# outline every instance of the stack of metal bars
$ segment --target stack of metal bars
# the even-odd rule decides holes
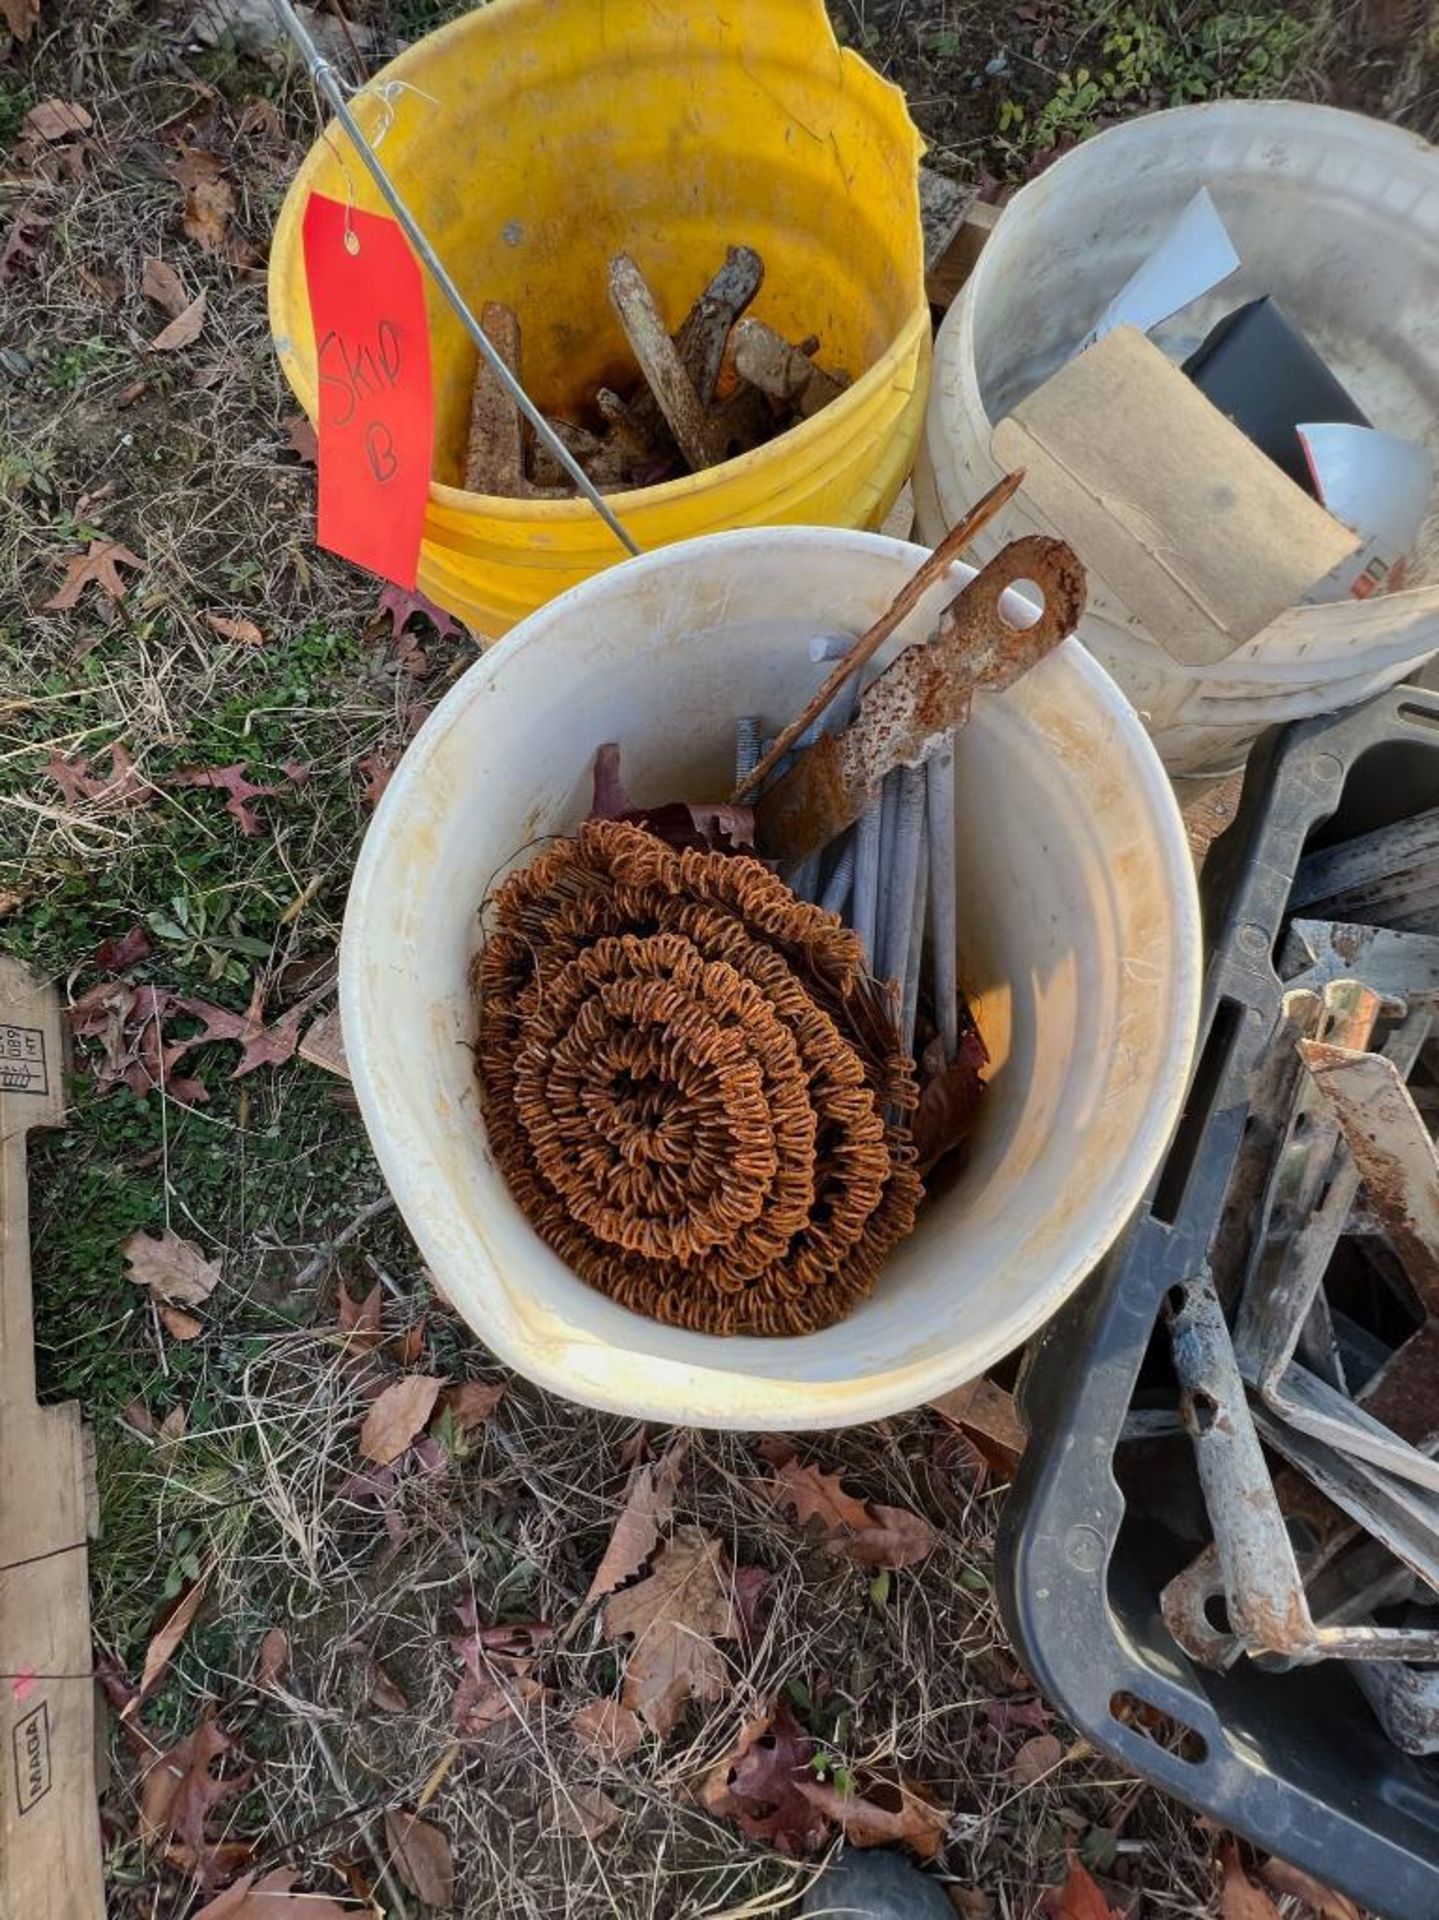
[[[786,876],[797,897],[821,906],[856,932],[874,975],[893,983],[904,1045],[912,1053],[917,1023],[923,959],[928,935],[936,1022],[946,1064],[955,1059],[959,1040],[955,858],[954,734],[949,733],[921,766],[899,766],[885,778],[880,793],[858,822]],[[788,772],[798,751],[811,746],[821,733],[840,732],[851,724],[863,689],[881,668],[873,663],[862,673],[853,675],[772,771],[759,791],[766,791]],[[774,739],[763,737],[761,717],[744,715],[737,724],[735,779],[739,783],[771,749]],[[859,636],[832,632],[809,641],[810,661],[826,670],[849,653]]]
[[[1224,1669],[1245,1656],[1271,1668],[1344,1658],[1389,1736],[1408,1753],[1439,1754],[1439,1158],[1432,1135],[1439,1108],[1439,1041],[1429,1037],[1439,1004],[1439,937],[1415,928],[1439,925],[1439,813],[1305,857],[1292,898],[1305,914],[1363,905],[1401,927],[1301,917],[1290,922],[1279,964],[1287,990],[1265,1063],[1256,1077],[1222,1231],[1201,1268],[1170,1296],[1167,1317],[1180,1403],[1167,1424],[1190,1435],[1213,1540],[1162,1592],[1161,1611],[1177,1643],[1199,1663]],[[1132,1414],[1127,1439],[1151,1439],[1167,1425],[1162,1409]]]

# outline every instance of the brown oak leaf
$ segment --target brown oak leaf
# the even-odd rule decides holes
[[[118,541],[91,540],[86,553],[69,556],[65,562],[66,572],[62,586],[42,606],[45,611],[67,611],[76,605],[85,586],[92,583],[103,598],[113,604],[123,600],[128,586],[118,569],[122,565],[139,570],[147,563]]]
[[[802,1784],[814,1781],[810,1763],[816,1748],[813,1739],[796,1721],[784,1702],[744,1724],[735,1749],[712,1770],[701,1789],[701,1803],[715,1816],[731,1819],[749,1837],[770,1842],[781,1852],[801,1855],[823,1844],[829,1830],[829,1817],[801,1791]]]
[[[274,796],[283,790],[278,787],[252,783],[246,776],[244,763],[235,763],[223,768],[183,768],[165,777],[165,784],[172,787],[212,788],[226,791],[229,795],[224,810],[237,820],[244,835],[255,838],[261,831],[261,820],[249,802],[259,798]]]
[[[223,638],[247,645],[264,645],[264,634],[257,624],[249,619],[226,616],[208,610],[201,616],[209,628]]]
[[[208,1298],[222,1278],[219,1267],[205,1257],[195,1244],[166,1228],[157,1236],[140,1230],[123,1243],[122,1253],[130,1266],[130,1279],[149,1288],[155,1298],[171,1304],[194,1305]]]
[[[0,285],[6,284],[18,270],[32,268],[49,228],[32,202],[21,207],[10,224],[0,251]]]
[[[330,991],[330,981],[323,984],[269,1026],[263,1021],[264,977],[258,975],[253,983],[250,1002],[242,1014],[196,998],[176,996],[174,1009],[200,1018],[204,1030],[187,1044],[197,1046],[219,1041],[237,1041],[242,1047],[241,1057],[230,1077],[239,1078],[265,1065],[280,1065],[292,1058],[298,1046],[301,1028],[314,1003]]]
[[[17,41],[21,43],[27,43],[40,16],[40,0],[0,0],[0,15]]]
[[[1040,1899],[1040,1908],[1047,1920],[1121,1920],[1087,1870],[1077,1858],[1071,1856],[1067,1878],[1061,1886],[1048,1888]]]
[[[176,268],[160,258],[146,256],[143,262],[141,288],[144,295],[158,306],[172,319],[178,318],[191,302]]]
[[[167,989],[113,980],[92,988],[70,1007],[69,1016],[75,1035],[99,1041],[103,1056],[95,1077],[102,1093],[123,1084],[139,1097],[160,1088],[168,1098],[191,1105],[208,1100],[208,1092],[200,1081],[176,1075],[174,1069],[188,1049],[188,1043],[165,1042],[162,1023],[174,1008],[175,996]]]
[[[246,1873],[193,1916],[193,1920],[364,1920],[368,1909],[356,1906],[346,1906],[326,1897],[293,1891],[298,1874],[290,1869],[277,1869],[257,1879],[254,1872]]]
[[[429,623],[438,637],[443,638],[452,635],[463,637],[465,631],[456,619],[418,590],[409,590],[394,584],[387,584],[381,593],[374,619],[389,618],[391,637],[397,640],[416,619],[423,619]]]
[[[283,423],[288,449],[296,454],[302,462],[313,465],[317,463],[318,453],[318,441],[316,431],[312,423],[303,413],[288,415]]]
[[[833,1785],[812,1780],[798,1784],[798,1790],[817,1808],[835,1820],[851,1845],[860,1848],[904,1844],[923,1859],[933,1859],[944,1839],[949,1817],[916,1783],[902,1777],[897,1781],[864,1779],[861,1790],[843,1794]]]
[[[280,1627],[272,1627],[262,1638],[257,1659],[257,1683],[263,1689],[272,1690],[283,1678],[289,1667],[291,1652],[288,1635]]]
[[[556,1833],[576,1838],[597,1839],[622,1817],[622,1811],[609,1796],[596,1787],[581,1785],[568,1785],[553,1776],[551,1782],[553,1798],[553,1829]]]
[[[1063,1745],[1054,1734],[1046,1732],[1035,1735],[1023,1743],[1016,1752],[1011,1763],[1011,1769],[1015,1779],[1023,1786],[1033,1786],[1061,1763],[1064,1757]]]
[[[712,1703],[724,1697],[727,1685],[726,1661],[715,1642],[740,1637],[741,1626],[733,1598],[730,1569],[720,1543],[692,1527],[681,1528],[654,1557],[649,1576],[609,1598],[602,1618],[607,1639],[633,1636],[621,1697],[661,1737],[671,1731],[690,1698]]]
[[[125,748],[116,742],[109,749],[111,768],[109,775],[91,773],[89,760],[80,754],[67,759],[54,751],[42,772],[59,786],[68,804],[74,805],[85,799],[105,808],[135,807],[148,804],[154,795],[154,788],[139,772]]]
[[[347,1345],[357,1351],[369,1351],[381,1345],[385,1337],[381,1329],[383,1299],[381,1286],[378,1282],[363,1299],[355,1301],[341,1281],[338,1292],[338,1325],[341,1332],[349,1336]]]
[[[923,1560],[933,1549],[936,1536],[929,1523],[907,1509],[868,1505],[843,1491],[840,1473],[826,1474],[813,1463],[801,1466],[795,1456],[779,1458],[770,1491],[777,1504],[789,1506],[804,1525],[815,1521],[822,1529],[826,1545],[861,1565],[898,1570]]]
[[[1220,1844],[1218,1857],[1221,1869],[1221,1920],[1282,1920],[1278,1909],[1265,1891],[1249,1878],[1241,1862],[1237,1842],[1227,1835]]]
[[[683,1434],[674,1441],[659,1460],[636,1469],[630,1480],[624,1505],[584,1600],[585,1607],[613,1592],[639,1571],[659,1543],[661,1525],[670,1518],[686,1443]]]
[[[575,1713],[572,1725],[577,1740],[589,1751],[609,1760],[619,1760],[634,1752],[643,1741],[643,1729],[637,1715],[619,1701],[611,1698],[596,1698],[585,1703]]]
[[[415,1374],[403,1378],[384,1390],[368,1411],[361,1430],[359,1444],[362,1455],[379,1466],[388,1466],[404,1454],[429,1420],[443,1383],[438,1376]]]
[[[229,181],[221,177],[196,177],[188,186],[181,223],[184,234],[207,251],[238,267],[252,264],[256,257],[253,247],[231,229],[235,203],[235,192]],[[183,160],[171,171],[177,178],[185,164]]]
[[[115,973],[124,972],[148,958],[152,951],[152,944],[144,927],[136,923],[121,937],[104,940],[91,957],[90,965],[97,971]]]
[[[983,1071],[990,1060],[977,1026],[970,1020],[965,1023],[955,1061],[947,1066],[941,1056],[931,1068],[921,1087],[919,1102],[910,1125],[921,1175],[927,1174],[950,1153],[963,1145],[973,1130],[984,1091]]]
[[[204,1322],[180,1308],[161,1303],[157,1308],[158,1317],[173,1339],[183,1343],[200,1338],[204,1331]]]
[[[203,288],[197,296],[160,330],[149,343],[149,352],[172,352],[191,345],[201,334],[206,319],[207,294]]]
[[[356,769],[365,779],[364,799],[367,806],[373,810],[379,803],[399,762],[400,755],[397,749],[378,748],[356,759]]]
[[[490,1383],[468,1380],[446,1390],[442,1397],[442,1404],[462,1431],[467,1432],[481,1425],[493,1415],[504,1396],[507,1387],[502,1383]]]
[[[474,1739],[498,1725],[523,1715],[528,1707],[545,1696],[545,1688],[532,1675],[538,1649],[553,1638],[552,1629],[545,1624],[480,1626],[472,1596],[457,1611],[464,1632],[449,1643],[464,1667],[452,1701],[452,1719],[461,1739]]]
[[[388,1850],[405,1885],[425,1905],[443,1910],[453,1907],[454,1869],[450,1844],[443,1830],[412,1813],[391,1809],[385,1813],[385,1831]]]
[[[204,1718],[194,1730],[151,1764],[141,1781],[139,1836],[147,1851],[162,1850],[173,1864],[189,1869],[203,1882],[224,1858],[219,1845],[208,1838],[205,1831],[210,1814],[222,1802],[245,1790],[250,1780],[249,1768],[219,1778],[213,1769],[236,1751],[236,1742],[210,1717]]]
[[[1271,1857],[1259,1868],[1260,1876],[1274,1892],[1299,1898],[1324,1920],[1361,1920],[1360,1908],[1346,1896],[1324,1885],[1303,1870],[1277,1857]]]

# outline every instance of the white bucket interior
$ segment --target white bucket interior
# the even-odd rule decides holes
[[[994,1061],[981,1123],[966,1167],[891,1256],[871,1297],[843,1324],[799,1339],[718,1338],[662,1326],[620,1308],[572,1274],[529,1228],[487,1151],[473,1076],[468,966],[481,938],[476,908],[498,878],[544,835],[573,829],[588,809],[593,750],[614,738],[636,801],[724,796],[731,781],[735,719],[754,710],[776,723],[793,713],[816,682],[806,643],[815,632],[867,626],[923,557],[922,550],[875,535],[814,528],[729,533],[677,546],[602,574],[533,615],[471,669],[436,710],[393,778],[363,847],[346,914],[340,979],[347,1055],[370,1135],[405,1218],[446,1295],[501,1358],[549,1388],[588,1403],[662,1420],[752,1428],[842,1425],[910,1407],[970,1377],[1030,1334],[1093,1266],[1141,1196],[1170,1132],[1184,1088],[1197,1015],[1200,938],[1192,869],[1177,810],[1158,760],[1132,711],[1102,670],[1071,641],[1004,697],[982,697],[956,751],[961,970]],[[932,594],[893,644],[926,635],[951,587]]]

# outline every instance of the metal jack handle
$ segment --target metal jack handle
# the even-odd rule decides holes
[[[636,556],[641,550],[581,466],[530,399],[484,331],[388,175],[348,107],[331,63],[325,60],[289,0],[272,0],[279,20],[301,56],[317,89],[322,93],[423,264],[502,385],[540,437],[628,552]]]

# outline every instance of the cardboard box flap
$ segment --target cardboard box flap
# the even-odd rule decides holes
[[[1145,336],[1123,326],[1069,362],[995,427],[991,442],[1001,465],[1026,469],[1024,495],[1173,658],[1187,665],[1213,665],[1253,637],[1359,548],[1358,538],[1326,512],[1251,444]]]

